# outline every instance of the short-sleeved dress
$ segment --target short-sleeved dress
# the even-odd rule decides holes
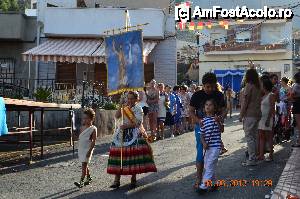
[[[270,123],[268,127],[267,128],[266,123],[270,109],[272,108],[270,104],[270,98],[272,94],[273,93],[270,93],[262,99],[261,104],[261,108],[262,116],[259,122],[259,126],[258,129],[268,131],[272,131],[273,125],[273,119],[271,116],[270,121]]]
[[[167,112],[166,105],[166,101],[168,96],[164,93],[160,93],[159,104],[158,102],[159,106],[158,117],[158,121],[163,121],[164,123],[166,116]]]
[[[89,127],[80,133],[79,137],[78,146],[78,153],[79,161],[81,162],[85,162],[89,163],[91,159],[93,152],[94,149],[93,148],[89,157],[87,157],[87,154],[90,148],[92,141],[91,142],[91,137],[94,131],[95,131],[97,135],[97,129],[95,126],[91,126]]]
[[[146,96],[147,94],[147,103],[149,107],[149,113],[157,113],[159,110],[159,106],[158,102],[150,103],[148,100],[153,100],[157,99],[158,96],[159,98],[158,94],[159,96],[158,92],[156,92],[153,90],[149,90],[148,92],[147,90]]]
[[[295,83],[292,88],[292,92],[294,95],[293,108],[292,112],[293,110],[293,114],[300,114],[300,84],[296,83]]]
[[[182,117],[185,118],[189,117],[189,112],[190,98],[188,93],[184,94],[181,94],[180,96],[182,104]]]

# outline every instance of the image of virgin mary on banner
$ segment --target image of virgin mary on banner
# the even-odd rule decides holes
[[[105,38],[106,52],[106,60],[108,75],[108,94],[111,95],[120,93],[125,91],[134,90],[139,90],[143,88],[144,84],[144,75],[143,54],[143,50],[142,31],[138,30],[139,31],[132,31],[116,35],[108,36],[110,37]]]

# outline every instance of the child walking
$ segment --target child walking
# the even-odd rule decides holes
[[[95,145],[97,134],[97,129],[94,125],[93,127],[93,122],[95,118],[95,112],[90,108],[84,111],[82,122],[82,127],[80,128],[80,132],[78,144],[78,152],[79,160],[82,164],[82,173],[80,181],[74,183],[77,187],[81,188],[86,185],[88,185],[91,183],[92,179],[90,175],[90,170],[88,166],[89,161],[90,162],[93,152]],[[85,177],[87,177],[85,182]]]
[[[202,182],[198,190],[199,193],[205,193],[210,187],[212,191],[218,187],[214,183],[216,179],[215,174],[216,174],[216,170],[218,159],[222,145],[221,136],[221,125],[219,120],[216,116],[217,110],[217,104],[211,99],[206,101],[204,109],[205,113],[205,117],[202,120],[200,130],[201,141],[203,146],[204,151],[204,172]]]

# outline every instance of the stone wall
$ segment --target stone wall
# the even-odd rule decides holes
[[[98,137],[102,137],[106,135],[111,135],[114,133],[115,125],[116,127],[116,122],[115,115],[116,111],[112,110],[108,110],[98,109],[96,111],[96,116],[94,125],[97,127],[98,131]],[[81,109],[79,114],[77,114],[76,121],[81,121],[81,118],[83,110]],[[78,124],[81,124],[77,122],[75,122]]]

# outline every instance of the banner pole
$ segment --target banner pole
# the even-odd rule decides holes
[[[121,171],[123,168],[123,134],[125,133],[121,132],[121,158],[120,156],[121,160]],[[125,124],[124,123],[124,108],[122,103],[121,112],[121,125]]]

